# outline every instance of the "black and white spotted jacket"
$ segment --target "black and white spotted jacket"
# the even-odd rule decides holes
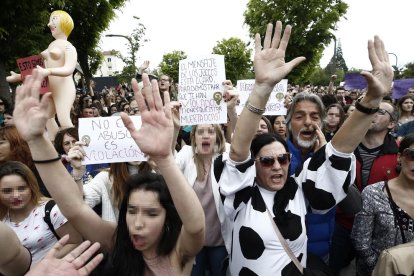
[[[239,163],[229,160],[229,156],[226,152],[215,161],[215,175],[218,180],[220,192],[226,214],[232,223],[232,240],[230,256],[230,269],[231,275],[289,275],[291,270],[294,266],[275,233],[266,210],[267,206],[287,243],[304,266],[306,266],[307,252],[307,240],[305,224],[305,215],[309,204],[313,213],[326,213],[345,197],[348,188],[355,178],[355,157],[353,153],[347,154],[336,151],[330,142],[304,163],[301,170],[297,170],[296,174],[288,177],[285,186],[278,192],[268,191],[258,186],[255,181],[256,173],[253,157]]]

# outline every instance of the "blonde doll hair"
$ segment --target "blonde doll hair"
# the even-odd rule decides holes
[[[51,16],[55,16],[55,15],[60,17],[60,27],[63,33],[68,37],[73,29],[74,28],[74,24],[73,20],[70,15],[66,12],[62,10],[56,10],[51,13]]]

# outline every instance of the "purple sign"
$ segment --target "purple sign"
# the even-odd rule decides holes
[[[346,90],[352,90],[357,89],[361,90],[367,87],[367,82],[363,76],[359,73],[348,73],[350,74],[345,74],[345,84],[344,86]]]
[[[348,73],[350,74],[345,74],[345,84],[344,86],[346,90],[361,89],[367,88],[367,83],[364,77],[359,73]],[[397,99],[407,94],[409,88],[414,87],[414,79],[401,79],[397,80],[394,80],[393,84],[392,97],[392,98]]]

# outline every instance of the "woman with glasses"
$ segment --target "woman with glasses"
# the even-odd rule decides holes
[[[314,262],[311,268],[307,251],[307,238],[305,222],[305,216],[308,209],[320,214],[326,213],[342,200],[355,177],[355,157],[353,152],[360,142],[371,125],[374,114],[383,96],[391,86],[393,74],[383,43],[378,37],[369,42],[369,54],[374,72],[362,72],[368,83],[368,90],[364,98],[349,118],[338,131],[331,142],[322,147],[310,158],[305,161],[301,170],[297,170],[295,174],[289,175],[290,154],[285,140],[276,134],[268,134],[256,135],[255,127],[259,122],[274,86],[306,58],[299,57],[285,63],[284,58],[291,30],[288,25],[282,35],[282,23],[277,21],[272,39],[272,23],[267,26],[263,47],[260,36],[256,33],[254,62],[255,76],[255,86],[237,122],[229,154],[225,153],[215,161],[215,175],[219,177],[219,185],[225,211],[231,222],[232,232],[232,244],[230,260],[230,275],[302,275],[298,269],[303,267],[316,269]],[[324,139],[320,129],[312,120],[312,116],[300,111],[296,116],[303,116],[305,126],[315,128],[319,140]],[[319,261],[318,268],[327,273]],[[276,227],[281,232],[281,239],[276,233]],[[293,255],[288,255],[289,250]]]
[[[399,171],[399,175],[395,178],[388,181],[383,181],[367,186],[362,193],[362,210],[356,215],[351,235],[357,254],[357,269],[358,275],[371,275],[380,254],[382,250],[404,243],[414,240],[414,203],[413,199],[414,195],[414,134],[408,134],[401,142],[399,147],[398,160],[399,164],[396,169]]]

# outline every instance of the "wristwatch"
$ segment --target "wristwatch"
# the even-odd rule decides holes
[[[361,112],[367,114],[375,114],[379,109],[379,107],[375,108],[368,108],[364,106],[358,101],[356,101],[355,106],[356,109]]]

